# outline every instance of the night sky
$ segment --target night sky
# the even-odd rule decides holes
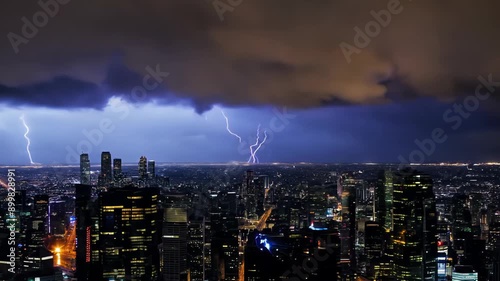
[[[500,160],[500,106],[498,100],[500,89],[500,2],[493,0],[471,1],[285,0],[125,0],[43,0],[39,1],[6,1],[0,12],[0,108],[0,164],[29,164],[22,114],[30,128],[31,150],[33,162],[45,164],[75,164],[79,153],[88,151],[92,162],[99,162],[101,151],[111,151],[113,156],[135,164],[142,154],[159,162],[246,162],[250,155],[248,147],[256,141],[257,125],[261,125],[260,140],[269,136],[256,155],[262,162],[400,162],[404,159],[412,162],[461,161],[479,162]],[[226,130],[226,123],[221,111],[228,117],[231,131],[241,136],[242,142]]]

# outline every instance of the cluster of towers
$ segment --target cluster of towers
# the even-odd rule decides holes
[[[112,159],[110,152],[102,152],[101,157],[101,169],[98,178],[98,186],[102,187],[117,186],[122,186],[125,180],[125,176],[122,170],[122,159],[118,158]],[[139,179],[144,181],[154,179],[156,178],[155,160],[149,160],[149,162],[145,156],[141,156],[138,165],[138,171]],[[85,153],[80,155],[80,183],[86,185],[91,185],[91,168],[89,155]]]

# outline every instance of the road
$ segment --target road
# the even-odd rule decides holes
[[[259,232],[263,230],[270,215],[271,215],[273,208],[274,207],[269,207],[264,214],[260,218],[256,228]]]
[[[71,272],[76,270],[75,260],[76,258],[76,222],[72,221],[70,225],[64,236],[63,241],[56,241],[49,243],[48,248],[55,256],[54,261],[54,266],[62,268],[65,271]]]

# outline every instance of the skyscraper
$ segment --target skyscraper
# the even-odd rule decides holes
[[[377,220],[383,228],[387,231],[392,230],[393,224],[392,212],[393,204],[393,171],[382,171],[379,175],[376,193],[376,204]]]
[[[164,211],[163,234],[162,240],[163,244],[163,281],[179,281],[180,279],[181,273],[185,272],[187,268],[187,236],[188,232],[187,213],[185,209],[181,208],[169,208]]]
[[[102,180],[104,185],[108,185],[112,180],[112,171],[111,160],[111,156],[110,152],[102,152],[101,157],[101,174],[100,176]]]
[[[155,170],[155,161],[153,160],[149,160],[148,162],[148,166],[147,171],[149,178],[155,178],[156,175]]]
[[[342,280],[354,280],[356,265],[355,240],[356,238],[356,189],[363,184],[363,181],[355,178],[352,174],[345,174],[339,177],[337,191],[342,193],[337,195],[341,198],[342,213],[342,221],[339,228],[340,238],[340,254],[341,264]]]
[[[122,160],[118,158],[114,158],[116,159],[113,159],[113,179],[115,183],[116,184],[117,184],[121,181],[122,177]]]
[[[120,188],[113,188],[99,195],[99,206],[100,210],[99,221],[99,241],[101,256],[101,262],[103,269],[102,277],[107,280],[157,280],[159,276],[159,238],[158,202],[159,190],[152,188],[138,188],[131,186]]]
[[[75,193],[76,197],[75,204],[76,228],[76,267],[78,280],[92,280],[91,274],[91,242],[92,226],[90,205],[91,197],[91,185],[85,185],[77,184],[75,187]]]
[[[425,174],[412,170],[407,169],[399,172],[395,175],[393,185],[394,189],[393,216],[394,223],[392,235],[392,242],[393,256],[395,268],[395,277],[399,280],[436,280],[437,262],[437,219],[433,183],[431,177]]]
[[[206,227],[205,220],[190,220],[188,223],[187,248],[187,267],[189,271],[190,275],[192,281],[201,281],[206,280],[205,275],[205,255],[205,240],[206,242],[205,231]]]
[[[89,185],[91,184],[90,171],[90,164],[89,155],[85,153],[80,155],[80,183],[82,184]]]
[[[138,168],[139,178],[144,179],[148,178],[147,177],[148,168],[147,165],[147,159],[145,156],[141,156],[139,161]]]

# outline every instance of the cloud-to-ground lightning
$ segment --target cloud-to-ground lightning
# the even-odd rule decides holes
[[[238,135],[231,131],[229,127],[229,120],[228,118],[222,110],[221,111],[221,112],[224,117],[226,121],[226,128],[229,133],[237,138],[238,138],[240,143],[242,142],[242,138]]]
[[[25,135],[24,133],[24,137],[27,141],[27,144],[26,149],[29,157],[30,163],[30,164],[34,165],[37,163],[33,162],[32,156],[30,150],[30,146],[31,142],[28,136],[30,130],[24,118],[24,114],[19,118],[21,119],[24,126],[26,130]]]
[[[251,163],[256,163],[256,159],[255,154],[253,148],[257,146],[258,146],[260,137],[260,127],[261,125],[259,123],[257,130],[256,140],[255,144],[251,145],[250,144],[249,150],[250,148],[250,157],[248,161],[246,162]]]
[[[264,131],[264,138],[263,140],[254,151],[253,154],[256,159],[257,163],[259,163],[259,161],[256,155],[259,150],[266,141],[267,139],[267,131]]]
[[[248,163],[259,163],[259,160],[256,154],[257,154],[258,151],[266,141],[267,139],[267,131],[264,131],[264,138],[262,142],[260,142],[261,127],[260,123],[257,128],[256,140],[254,144],[251,144],[249,147],[250,152],[250,156],[247,162]],[[228,133],[238,138],[240,144],[241,142],[242,144],[242,138],[238,135],[235,133],[231,131],[229,124],[229,119],[221,109],[221,112],[226,122],[226,129]]]

